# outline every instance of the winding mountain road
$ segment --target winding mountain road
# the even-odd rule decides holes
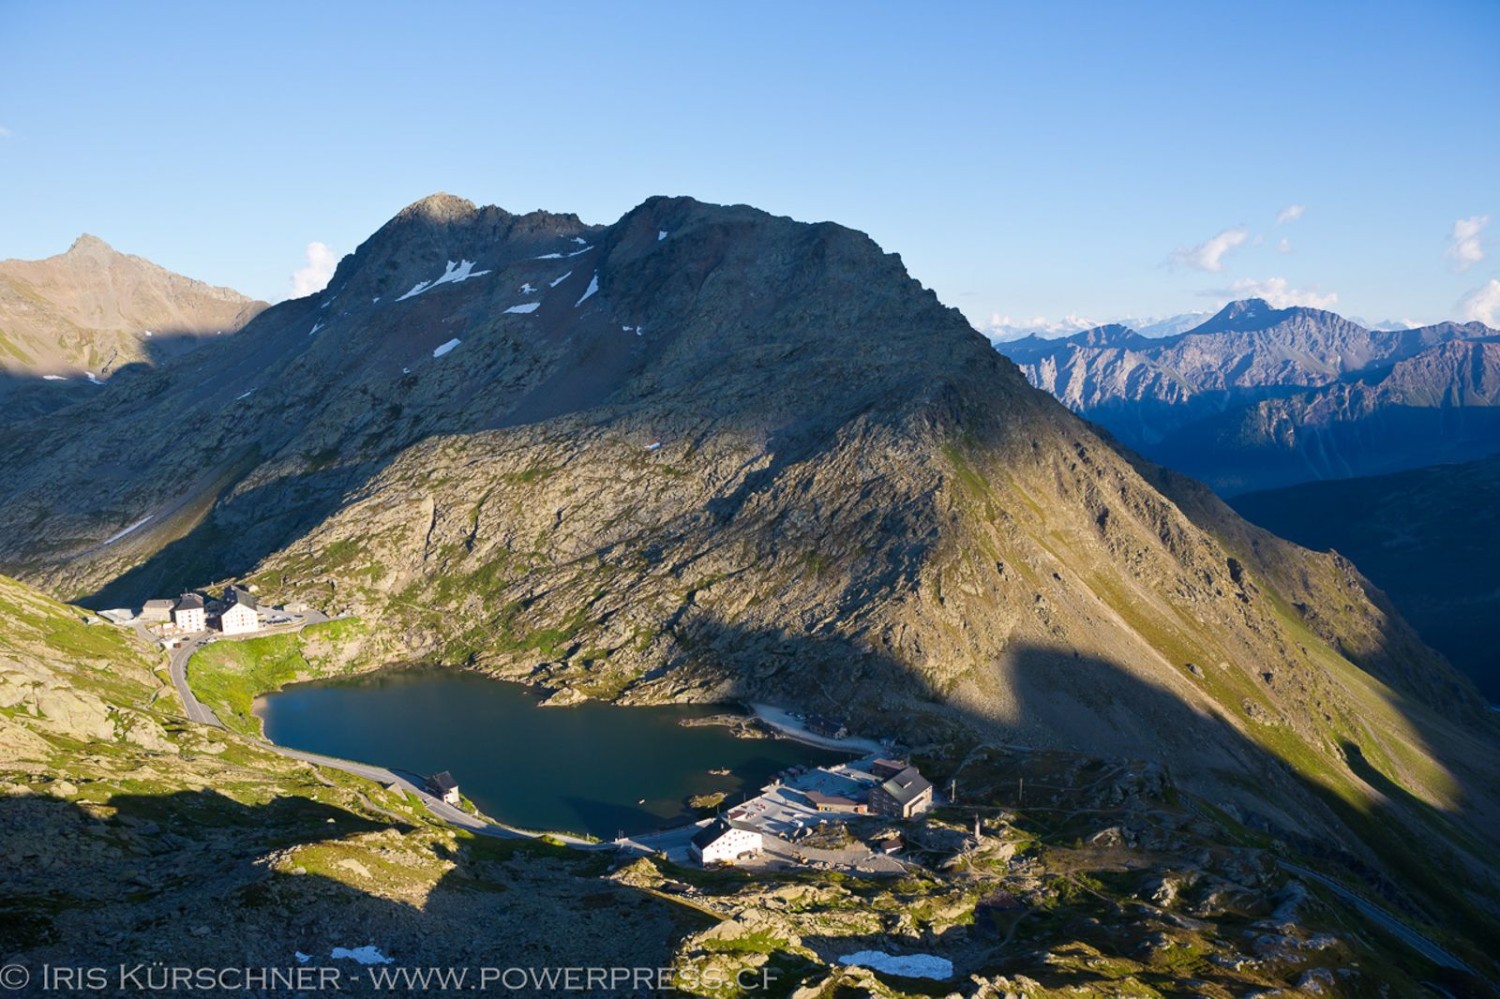
[[[211,636],[203,635],[194,638],[169,653],[169,672],[174,686],[183,705],[188,718],[195,723],[224,728],[222,723],[213,712],[199,701],[189,687],[186,676],[187,664],[194,652],[208,642]]]
[[[545,834],[507,826],[474,816],[429,793],[419,782],[421,777],[399,773],[388,768],[280,746],[262,739],[253,739],[260,747],[283,756],[320,766],[339,770],[389,787],[393,785],[414,796],[436,817],[450,824],[478,834],[509,839],[537,838]],[[194,652],[212,641],[232,641],[300,630],[307,625],[327,621],[329,617],[312,610],[291,624],[236,636],[201,633],[169,653],[169,672],[188,719],[195,723],[225,729],[224,725],[212,710],[198,700],[187,680],[187,665]],[[601,844],[563,833],[546,833],[552,837],[571,846],[590,849],[602,848]],[[137,634],[150,643],[155,644],[155,637],[138,620],[134,625]]]
[[[1297,864],[1282,860],[1277,862],[1283,869],[1323,886],[1351,905],[1362,915],[1438,966],[1463,972],[1482,978],[1475,969],[1436,943],[1416,931],[1389,912],[1343,886],[1329,877]]]

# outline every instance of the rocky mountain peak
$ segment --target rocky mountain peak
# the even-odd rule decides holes
[[[439,192],[405,207],[341,261],[324,294],[325,300],[348,291],[354,297],[385,300],[410,294],[419,284],[432,285],[446,274],[492,272],[497,266],[523,257],[561,252],[569,242],[598,227],[585,226],[576,215],[537,211],[519,216],[494,205],[480,206],[466,199]]]
[[[1329,311],[1299,306],[1277,309],[1260,297],[1231,302],[1205,322],[1189,331],[1189,335],[1228,332],[1248,333],[1271,329],[1282,324],[1297,320],[1344,329],[1363,329],[1343,317]]]
[[[413,203],[397,214],[396,219],[401,220],[418,218],[438,222],[450,222],[470,216],[478,211],[476,205],[467,199],[441,192],[436,192]]]
[[[117,253],[112,246],[97,236],[87,233],[83,233],[76,238],[64,255],[70,257],[93,256],[109,256]]]

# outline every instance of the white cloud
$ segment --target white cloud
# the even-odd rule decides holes
[[[0,139],[9,138],[13,133],[7,128],[3,126],[0,126]]]
[[[308,244],[305,251],[306,257],[306,264],[291,275],[292,297],[297,298],[313,294],[324,289],[334,273],[339,259],[325,243],[315,241]]]
[[[1243,226],[1224,230],[1202,243],[1190,248],[1180,247],[1172,254],[1172,260],[1177,263],[1210,272],[1219,272],[1224,269],[1223,258],[1230,251],[1246,242],[1249,235],[1248,230]]]
[[[1015,317],[992,312],[983,332],[993,341],[1014,339],[1027,335],[1037,335],[1047,338],[1069,335],[1101,324],[1091,319],[1072,314],[1055,321],[1041,315],[1030,317]]]
[[[1456,308],[1460,318],[1465,321],[1478,321],[1492,327],[1500,326],[1500,279],[1492,278],[1484,284],[1468,292],[1458,303]]]
[[[1277,215],[1275,225],[1280,225],[1296,221],[1302,217],[1306,210],[1306,206],[1301,204],[1291,204],[1280,211]]]
[[[1449,246],[1444,256],[1452,261],[1451,268],[1457,272],[1463,272],[1484,259],[1485,253],[1479,236],[1490,220],[1489,215],[1478,215],[1455,221],[1449,236]]]
[[[1273,277],[1261,280],[1245,279],[1234,281],[1228,289],[1218,289],[1203,293],[1207,296],[1238,300],[1252,298],[1264,299],[1272,308],[1280,309],[1298,306],[1322,309],[1330,309],[1338,303],[1338,295],[1334,291],[1323,295],[1315,291],[1291,288],[1286,278]]]
[[[1290,242],[1286,237],[1282,237],[1279,242],[1277,248],[1278,252],[1284,254],[1290,254],[1292,251],[1292,246]]]

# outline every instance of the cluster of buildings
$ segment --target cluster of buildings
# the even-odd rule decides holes
[[[262,624],[259,603],[255,595],[246,589],[232,585],[226,587],[221,598],[206,598],[197,592],[188,592],[175,599],[163,598],[146,601],[140,615],[141,620],[149,624],[158,624],[179,634],[190,634],[209,630],[210,626],[226,635],[246,634],[261,630]]]
[[[840,767],[837,772],[851,779],[835,790],[816,785],[796,790],[815,812],[853,815],[873,815],[901,819],[911,818],[924,813],[933,806],[934,786],[921,774],[919,769],[905,761],[878,758],[863,762],[857,767]]]
[[[794,773],[769,785],[760,797],[741,805],[698,831],[689,844],[689,857],[703,864],[730,863],[759,855],[764,849],[766,834],[798,834],[806,828],[804,822],[820,815],[876,816],[888,819],[910,819],[928,812],[934,805],[934,786],[908,761],[883,758],[866,759],[857,762]]]

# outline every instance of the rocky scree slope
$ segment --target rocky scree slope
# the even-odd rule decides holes
[[[1331,837],[1373,864],[1389,863],[1392,843],[1370,842],[1371,820],[1430,839],[1436,880],[1475,886],[1481,913],[1493,906],[1495,868],[1475,830],[1497,818],[1492,723],[1475,691],[1417,638],[1347,560],[1307,552],[1247,525],[1200,487],[1125,455],[1041,392],[866,236],[833,224],[803,225],[750,209],[655,197],[606,228],[543,212],[520,216],[438,195],[406,209],[343,262],[325,293],[268,309],[249,332],[148,376],[144,391],[104,391],[94,421],[37,422],[34,440],[6,444],[0,560],[53,591],[106,601],[184,578],[250,577],[271,600],[297,597],[377,622],[396,659],[464,664],[550,687],[557,703],[587,696],[634,702],[754,697],[842,715],[867,731],[917,740],[977,729],[1020,742],[1165,759],[1182,782],[1293,836]],[[191,427],[184,439],[151,428]]]
[[[1499,440],[1489,354],[1500,341],[1500,333],[1479,323],[1444,323],[1412,330],[1372,331],[1328,311],[1304,308],[1272,309],[1263,300],[1234,301],[1198,328],[1177,336],[1150,341],[1123,327],[1103,327],[1060,340],[1029,339],[999,346],[1035,384],[1153,459],[1202,478],[1226,494],[1308,480],[1375,473],[1490,452]]]

